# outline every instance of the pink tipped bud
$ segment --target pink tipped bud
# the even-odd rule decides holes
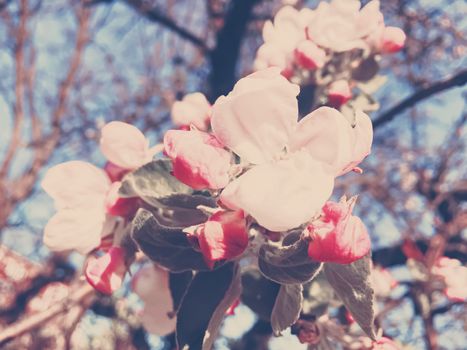
[[[323,67],[325,63],[326,57],[326,53],[310,40],[305,40],[300,42],[294,52],[296,61],[298,65],[305,69],[312,70]]]
[[[344,80],[339,80],[334,82],[329,86],[328,93],[328,104],[335,108],[339,108],[352,98],[352,93],[348,82]]]
[[[98,258],[90,258],[85,268],[84,274],[89,284],[94,288],[100,292],[109,295],[111,294],[121,286],[127,269],[125,262],[125,253],[123,248],[116,246],[114,246],[105,254]]]
[[[311,240],[308,250],[308,254],[310,258],[316,261],[337,263],[344,264],[349,264],[365,256],[370,250],[371,244],[369,236],[365,226],[362,221],[358,217],[351,215],[355,200],[352,199],[348,201],[344,198],[339,203],[331,202],[327,202],[322,209],[322,216],[308,226]]]
[[[108,176],[112,183],[113,182],[120,181],[129,171],[129,170],[118,166],[111,162],[107,162],[104,167],[104,170]]]
[[[404,31],[399,28],[395,27],[386,27],[384,30],[381,41],[381,53],[395,53],[401,50],[404,46],[406,38]]]
[[[194,130],[190,131],[174,130],[168,130],[164,137],[164,145],[166,154],[173,160],[173,175],[182,182],[195,189],[219,189],[225,187],[229,181],[229,173],[231,161],[231,156],[229,152],[224,149],[222,144],[212,135],[204,132]]]
[[[248,236],[246,228],[246,222],[243,211],[240,210],[236,211],[220,211],[211,216],[206,223],[201,226],[199,237],[198,237],[200,248],[208,265],[212,268],[215,262],[221,260],[234,258],[240,255],[246,248],[248,244]]]
[[[111,186],[107,194],[106,201],[106,207],[107,213],[113,216],[130,217],[135,214],[138,208],[138,198],[121,198],[118,193],[122,182],[114,182]]]

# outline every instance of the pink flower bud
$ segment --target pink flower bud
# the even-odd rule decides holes
[[[352,98],[352,93],[348,82],[344,80],[339,80],[334,82],[329,86],[328,93],[328,104],[335,108],[339,108]]]
[[[204,132],[194,130],[192,131],[170,130],[165,133],[164,140],[165,152],[173,160],[173,175],[182,182],[195,189],[206,189],[204,188],[219,189],[225,187],[229,181],[229,173],[231,162],[231,154],[223,148],[223,146],[214,136]]]
[[[381,53],[395,53],[399,51],[403,48],[405,43],[406,37],[405,33],[400,28],[394,27],[386,27],[383,32],[381,42]]]
[[[383,337],[377,341],[373,343],[373,346],[371,350],[400,350],[400,347],[392,340],[388,338],[384,337]]]
[[[110,295],[121,286],[127,269],[125,262],[125,252],[123,248],[116,246],[114,246],[105,254],[98,258],[90,258],[85,268],[84,274],[89,284],[99,292]]]
[[[106,198],[106,209],[108,214],[115,216],[127,217],[131,217],[137,211],[138,207],[138,198],[121,198],[118,193],[122,182],[114,182],[111,186]]]
[[[107,162],[104,167],[104,170],[111,181],[112,182],[120,181],[129,171],[129,170],[118,166],[111,162]]]
[[[198,129],[204,131],[208,130],[210,122],[210,115],[211,105],[202,93],[196,92],[196,93],[187,94],[181,101],[177,101],[172,105],[171,114],[173,123],[178,126],[187,126],[194,125]]]
[[[370,250],[371,243],[368,233],[364,224],[358,217],[351,215],[352,210],[356,199],[354,197],[348,201],[344,198],[338,203],[328,201],[322,209],[322,216],[308,226],[311,240],[308,249],[308,254],[311,259],[318,261],[345,264],[351,263],[365,256]]]
[[[322,68],[324,66],[326,58],[326,53],[310,40],[306,40],[299,43],[294,53],[297,64],[303,68],[310,70],[314,70],[318,68]]]
[[[201,227],[198,239],[201,250],[209,267],[212,268],[215,261],[234,258],[240,255],[246,248],[248,244],[248,236],[246,228],[246,222],[243,211],[239,210],[237,211],[219,211],[212,215]]]

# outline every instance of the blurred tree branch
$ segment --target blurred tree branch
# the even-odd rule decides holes
[[[422,101],[436,94],[449,89],[462,86],[467,83],[467,70],[463,70],[448,79],[437,82],[416,92],[385,112],[378,116],[373,122],[373,127],[377,128],[391,121],[400,113]]]
[[[210,51],[204,39],[198,37],[186,29],[179,25],[172,19],[166,16],[156,9],[151,7],[146,1],[140,0],[124,0],[126,3],[143,16],[149,20],[160,24],[166,28],[172,31],[178,35],[182,38],[190,42],[204,52]]]

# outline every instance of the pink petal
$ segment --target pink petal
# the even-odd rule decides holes
[[[323,216],[309,225],[308,229],[310,233],[311,240],[309,244],[308,254],[312,260],[323,262],[329,262],[343,264],[349,264],[363,257],[370,251],[371,245],[370,239],[364,223],[358,217],[351,215],[353,205],[353,201],[345,202],[346,201],[337,203],[333,202],[327,202],[323,209]]]
[[[164,137],[164,145],[166,154],[173,160],[173,175],[182,182],[195,189],[204,189],[206,188],[217,189],[225,187],[229,181],[229,172],[231,164],[231,154],[223,148],[223,147],[213,135],[199,131],[168,130]]]
[[[323,67],[325,63],[326,57],[326,53],[310,40],[305,40],[300,42],[295,50],[295,59],[298,65],[305,69],[312,70]]]
[[[87,162],[79,161],[71,161],[59,164],[51,168],[47,171],[41,184],[42,188],[54,199],[56,208],[67,208],[82,205],[96,205],[103,202],[110,185],[110,181],[104,171]]]
[[[169,277],[168,272],[154,265],[150,264],[145,266],[134,275],[132,282],[132,289],[145,303],[143,311],[141,315],[141,320],[143,325],[148,332],[161,336],[167,335],[175,330],[176,321],[176,317],[168,317],[173,311],[173,301],[169,287]]]
[[[114,246],[109,249],[109,251],[102,256],[98,258],[91,257],[88,261],[84,272],[86,279],[91,286],[102,293],[109,295],[121,287],[127,268],[125,262],[125,252],[122,247]]]
[[[335,108],[339,108],[350,100],[352,96],[352,93],[349,84],[346,80],[340,80],[332,82],[328,89],[328,97],[327,95],[329,105]]]
[[[207,99],[202,93],[197,92],[186,95],[181,101],[177,101],[172,105],[171,114],[173,123],[178,126],[194,125],[197,129],[205,131],[208,130],[209,126],[211,106]]]
[[[359,111],[356,116],[356,124],[354,128],[340,112],[334,109],[327,107],[321,107],[308,115],[299,122],[296,132],[292,136],[290,142],[290,151],[294,152],[301,150],[305,151],[316,159],[325,163],[329,166],[336,175],[341,175],[351,170],[357,165],[370,153],[373,134],[371,121],[367,115]]]
[[[126,218],[131,218],[135,214],[139,207],[139,199],[135,197],[133,198],[123,198],[119,196],[119,190],[121,186],[121,182],[117,182],[113,182],[107,194],[105,203],[107,214],[114,216],[120,216]]]
[[[101,235],[106,219],[103,207],[100,206],[96,207],[90,206],[85,208],[80,208],[60,209],[49,221],[44,230],[44,243],[51,251],[58,251],[75,250],[82,254],[86,254],[93,249],[99,246],[101,241]]]
[[[210,217],[206,223],[202,225],[198,239],[199,245],[208,265],[212,267],[215,261],[234,258],[240,255],[246,248],[248,244],[248,235],[246,227],[246,221],[242,211],[219,211]]]
[[[321,208],[332,192],[333,186],[333,176],[326,171],[321,164],[305,154],[299,153],[289,159],[267,164],[256,166],[228,185],[221,194],[221,202],[233,209],[240,208],[253,217],[259,224],[272,231],[286,231],[297,227],[309,221]]]
[[[105,157],[114,164],[125,169],[135,169],[143,165],[151,160],[152,155],[150,154],[148,142],[139,129],[127,123],[117,121],[113,121],[105,125],[101,130],[100,148]]]
[[[404,32],[400,28],[394,27],[386,27],[383,32],[381,46],[381,51],[384,53],[394,53],[399,51],[403,48],[405,44],[406,36]]]
[[[299,91],[298,86],[290,83],[280,74],[280,70],[276,68],[268,68],[268,69],[254,73],[238,81],[233,90],[226,96],[221,96],[213,106],[213,113],[211,122],[214,134],[225,145],[244,159],[252,163],[261,163],[271,160],[281,152],[286,144],[290,134],[296,123],[298,112],[297,96]]]

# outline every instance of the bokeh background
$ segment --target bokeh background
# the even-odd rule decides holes
[[[0,334],[47,307],[47,300],[73,291],[74,286],[80,281],[82,257],[74,254],[52,254],[42,245],[42,230],[54,211],[52,202],[40,188],[41,179],[48,167],[64,161],[78,159],[104,165],[104,159],[98,148],[99,129],[106,121],[119,120],[137,125],[154,144],[170,126],[170,108],[172,103],[187,93],[202,90],[212,102],[220,95],[227,93],[239,78],[251,72],[256,50],[262,42],[261,31],[263,24],[285,3],[315,8],[317,1],[229,0],[0,0]],[[414,349],[465,349],[467,344],[465,306],[462,302],[450,301],[439,295],[431,295],[428,309],[418,297],[425,285],[414,281],[402,249],[403,242],[414,244],[424,252],[442,254],[465,261],[467,216],[466,96],[467,68],[467,6],[463,0],[384,0],[381,5],[387,24],[402,27],[408,37],[405,50],[382,60],[382,72],[388,80],[376,95],[380,110],[371,114],[375,129],[373,152],[363,164],[364,175],[349,175],[338,183],[339,193],[360,194],[358,210],[371,235],[374,261],[388,268],[400,282],[384,305],[384,313],[378,320],[388,334]],[[112,297],[99,297],[48,318],[0,346],[6,349],[171,349],[171,341],[147,334],[138,323],[136,315],[139,300],[127,287]],[[252,349],[248,344],[253,338],[266,349],[307,349],[291,335],[271,339],[266,326],[241,304],[224,325],[218,349]],[[43,296],[44,286],[57,285],[52,296]]]

